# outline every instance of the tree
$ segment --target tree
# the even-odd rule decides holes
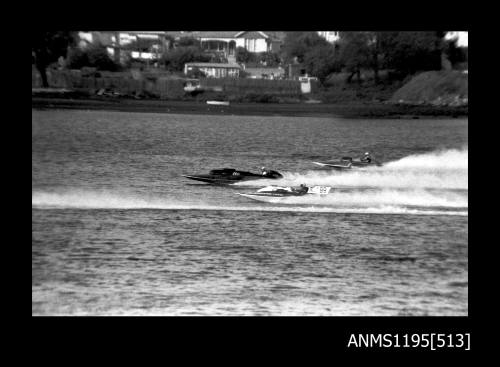
[[[160,45],[160,41],[156,39],[137,38],[137,39],[131,42],[122,48],[126,49],[141,52],[150,52],[155,45]]]
[[[203,78],[207,76],[206,73],[205,73],[198,68],[199,67],[194,67],[193,69],[188,72],[187,77],[192,78],[197,78],[195,79],[202,78]]]
[[[245,48],[240,46],[239,45],[236,49],[236,60],[238,63],[242,63],[247,64],[247,63],[255,61],[255,59],[254,55]]]
[[[197,47],[190,46],[188,47],[179,47],[174,49],[167,52],[162,56],[162,60],[167,70],[176,71],[182,71],[184,67],[185,63],[192,62],[210,62],[210,56],[203,53],[203,51]]]
[[[257,58],[259,62],[265,64],[266,66],[273,67],[277,66],[280,64],[281,60],[278,54],[273,52],[262,52],[258,54]]]
[[[95,67],[98,70],[105,71],[103,70],[110,71],[119,71],[119,65],[115,63],[115,62],[109,55],[105,46],[98,45],[88,48],[87,53],[88,60],[89,62],[89,66]]]
[[[191,37],[181,37],[177,43],[177,47],[191,47],[201,48],[201,43],[198,39]]]
[[[47,78],[46,69],[50,64],[56,61],[61,56],[66,57],[68,51],[68,47],[75,43],[75,32],[63,31],[40,31],[35,33],[32,39],[32,53],[34,56],[34,60],[36,67],[40,73],[43,87],[47,88],[49,86]]]
[[[360,74],[362,69],[367,68],[374,70],[375,83],[379,82],[378,71],[382,67],[397,71],[402,77],[420,70],[436,70],[441,68],[441,53],[444,47],[443,40],[445,33],[433,31],[425,32],[368,32],[340,32],[339,48],[340,52],[340,60],[347,70],[351,73],[348,78],[348,83],[356,73],[358,77],[358,83],[361,79]]]
[[[99,45],[93,45],[84,50],[77,48],[70,49],[68,53],[68,67],[75,69],[80,69],[83,67],[94,67],[98,70],[103,71],[116,71],[120,69],[120,65],[115,62],[109,55],[107,51],[106,47],[98,44]]]
[[[67,67],[71,69],[80,69],[83,67],[90,66],[87,53],[79,47],[74,47],[76,48],[72,48],[68,51],[67,62]]]
[[[335,56],[335,51],[333,47],[329,45],[319,45],[306,52],[304,56],[304,61],[303,63],[306,69],[307,73],[318,78],[322,84],[326,79],[332,72],[340,70],[339,63]]]
[[[282,49],[282,54],[284,61],[289,62],[295,60],[303,64],[307,73],[318,78],[323,83],[331,72],[339,70],[339,61],[334,46],[327,41],[316,32],[287,32]]]
[[[459,47],[457,44],[458,39],[452,39],[445,42],[445,53],[452,65],[457,65],[455,64],[463,63],[468,61],[468,47]]]
[[[296,58],[298,62],[302,63],[304,60],[305,54],[313,48],[319,46],[325,46],[330,45],[323,37],[319,36],[317,32],[287,32],[285,36],[284,42],[281,50],[282,50],[283,58],[289,62]]]
[[[439,70],[441,67],[441,54],[444,49],[444,37],[446,32],[440,31],[430,31],[410,32],[406,31],[404,32],[378,32],[379,43],[381,52],[383,56],[383,64],[385,68],[397,70],[404,75],[413,74],[418,71],[431,70]]]
[[[356,73],[358,77],[358,82],[361,82],[361,70],[364,68],[372,68],[374,59],[372,47],[373,47],[376,41],[373,32],[340,32],[339,51],[339,57],[340,61],[347,71],[351,73],[347,79],[348,83]],[[376,69],[378,75],[378,63]]]

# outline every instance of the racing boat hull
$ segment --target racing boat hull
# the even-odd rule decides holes
[[[282,202],[285,198],[290,197],[295,197],[293,196],[289,196],[269,195],[249,194],[238,193],[238,195],[254,200],[262,202],[273,203],[278,203]]]
[[[339,170],[351,169],[351,165],[344,165],[337,163],[318,162],[312,162],[312,163],[320,166],[334,169]]]
[[[333,161],[329,162],[311,162],[314,164],[324,167],[339,170],[346,170],[351,169],[354,167],[360,168],[361,167],[380,166],[380,164],[376,162],[348,161]]]
[[[212,184],[225,185],[243,181],[255,180],[262,179],[276,179],[284,177],[278,172],[270,170],[265,172],[265,174],[258,174],[250,172],[242,171],[230,168],[224,168],[222,169],[217,169],[211,170],[208,174],[194,175],[181,175],[184,177],[194,180]]]
[[[262,179],[267,179],[270,177],[257,176],[231,177],[223,178],[225,177],[213,177],[206,175],[183,175],[183,177],[194,180],[207,183],[214,184],[225,185],[229,184],[233,184],[237,182],[253,180]]]
[[[302,186],[297,188],[289,187],[271,186],[267,186],[253,193],[243,194],[245,193],[238,193],[238,195],[255,200],[264,202],[273,203],[286,203],[283,199],[290,198],[294,198],[312,195],[317,195],[321,196],[325,195],[329,193],[332,187],[324,186],[316,186],[310,187]]]

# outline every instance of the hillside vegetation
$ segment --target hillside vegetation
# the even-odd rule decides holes
[[[395,92],[390,101],[395,103],[416,104],[447,105],[448,106],[462,106],[468,104],[468,74],[461,71],[429,71],[418,74],[407,83]]]

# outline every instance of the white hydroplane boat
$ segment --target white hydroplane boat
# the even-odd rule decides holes
[[[251,199],[265,202],[274,203],[282,202],[282,198],[293,197],[299,197],[307,195],[327,195],[330,191],[332,187],[326,186],[315,186],[309,187],[305,185],[302,185],[298,187],[286,187],[271,185],[260,189],[256,192],[247,194],[243,193],[239,193],[237,194]]]

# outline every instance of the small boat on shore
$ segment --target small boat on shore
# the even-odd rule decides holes
[[[209,105],[213,105],[228,106],[230,105],[230,102],[228,101],[224,101],[210,100],[205,102]]]

